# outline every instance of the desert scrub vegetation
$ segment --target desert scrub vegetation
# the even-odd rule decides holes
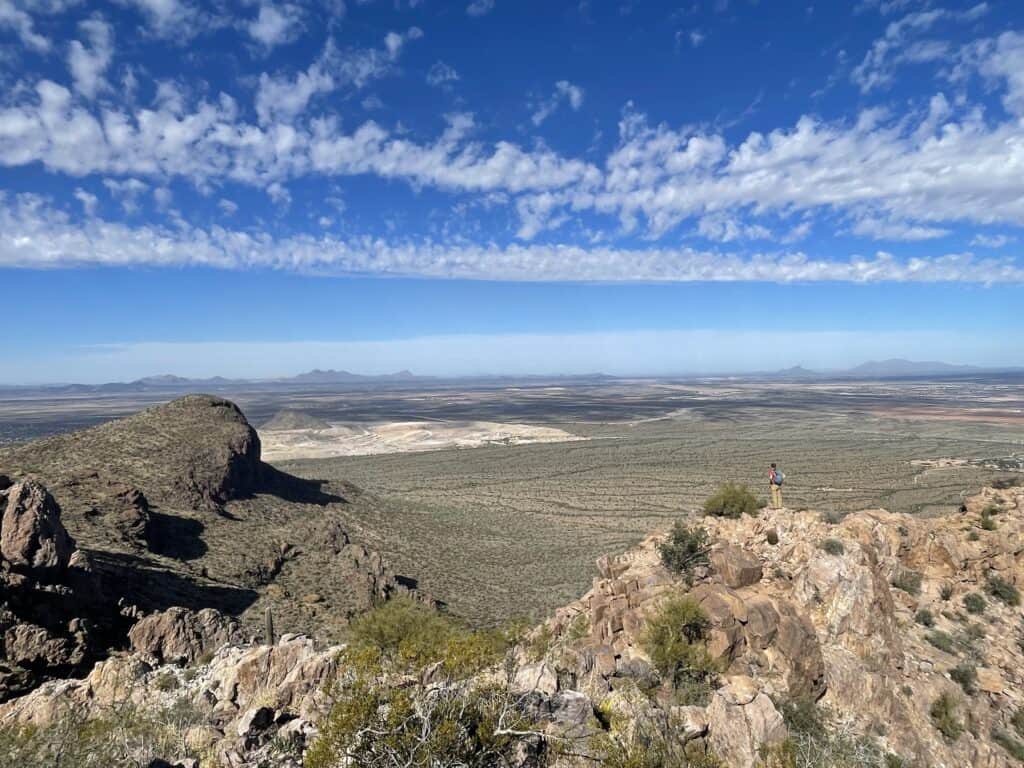
[[[908,569],[901,569],[892,576],[891,585],[913,596],[919,595],[921,591],[922,580],[922,576],[919,572]]]
[[[143,768],[158,760],[200,757],[188,749],[184,741],[184,734],[188,727],[202,722],[202,718],[192,703],[183,697],[167,705],[138,706],[127,702],[118,703],[93,712],[86,712],[75,706],[66,707],[48,727],[8,725],[0,729],[0,765],[22,768],[54,768],[58,766],[73,768],[110,768],[116,766],[127,768]]]
[[[1010,606],[1019,606],[1021,601],[1020,593],[1017,587],[1002,577],[993,574],[988,577],[986,588],[989,594]]]
[[[949,741],[956,741],[964,731],[964,725],[960,720],[957,712],[958,706],[955,697],[948,692],[944,692],[934,700],[929,710],[929,714],[934,727]]]
[[[992,732],[992,740],[999,745],[1018,762],[1024,763],[1024,743],[1017,739],[1007,732],[997,729]]]
[[[953,638],[946,632],[940,630],[936,630],[925,634],[926,641],[936,648],[951,655],[955,654],[955,644]]]
[[[779,701],[777,706],[787,725],[789,736],[783,743],[763,751],[762,757],[765,768],[820,768],[825,765],[831,768],[895,768],[904,764],[900,758],[884,751],[872,737],[857,733],[841,724],[831,724],[827,711],[808,698]]]
[[[915,614],[915,619],[916,623],[928,628],[934,627],[935,621],[932,611],[926,608],[921,608]]]
[[[707,617],[697,603],[686,594],[676,594],[665,599],[647,615],[642,644],[662,680],[672,685],[684,704],[706,704],[719,670],[718,662],[708,653],[704,635],[709,625]]]
[[[958,683],[965,694],[972,695],[976,692],[977,670],[974,664],[966,662],[958,665],[950,670],[949,674],[951,679]]]
[[[840,540],[833,538],[824,539],[820,544],[820,548],[828,554],[834,556],[839,556],[845,553],[845,548]]]
[[[609,732],[599,734],[591,739],[590,750],[596,757],[595,764],[607,768],[727,768],[697,740],[684,743],[677,736],[676,725],[671,719],[659,720],[640,716],[635,719],[635,726],[623,729],[612,728]]]
[[[760,507],[758,500],[745,484],[726,482],[720,486],[717,492],[706,500],[703,507],[705,514],[719,517],[738,518],[745,514],[750,515],[756,515]]]
[[[658,545],[658,550],[662,564],[671,572],[681,575],[688,584],[692,584],[694,569],[699,566],[706,566],[709,561],[710,542],[707,530],[699,526],[689,527],[677,520],[667,539]]]
[[[405,597],[387,602],[353,622],[334,692],[335,702],[304,762],[305,768],[334,768],[340,765],[357,765],[363,768],[383,768],[397,765],[420,768],[448,765],[481,768],[506,764],[514,752],[524,748],[537,750],[540,766],[546,741],[526,714],[525,704],[497,677],[480,683],[472,676],[511,658],[508,653],[519,631],[472,630],[453,618]]]
[[[963,597],[963,604],[968,613],[975,615],[979,615],[985,612],[986,603],[982,595],[978,593],[969,593]]]

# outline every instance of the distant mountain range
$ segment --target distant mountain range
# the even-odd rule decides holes
[[[440,377],[419,375],[407,370],[377,375],[358,374],[343,370],[316,369],[293,376],[268,379],[233,379],[220,376],[205,378],[190,378],[169,374],[144,377],[130,382],[114,382],[96,385],[78,384],[58,384],[26,387],[7,385],[2,389],[20,388],[42,389],[70,393],[122,393],[157,391],[221,391],[243,388],[267,388],[297,386],[366,386],[394,387],[409,384],[437,384],[459,382],[493,383],[507,381],[530,382],[600,381],[643,378],[669,378],[674,379],[719,378],[789,380],[883,379],[945,377],[1003,374],[1024,374],[1024,367],[984,367],[895,358],[880,361],[869,361],[848,369],[826,370],[812,370],[799,365],[775,371],[740,374],[695,374],[668,376],[613,376],[601,373],[573,375],[484,375],[457,377]]]
[[[771,378],[790,379],[874,379],[897,378],[965,376],[999,373],[1022,372],[1022,368],[998,368],[967,365],[958,365],[934,361],[915,361],[899,358],[877,361],[869,361],[848,369],[821,371],[814,371],[798,365],[769,374]]]

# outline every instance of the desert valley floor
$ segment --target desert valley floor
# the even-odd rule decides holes
[[[489,624],[527,613],[535,617],[576,598],[589,585],[598,555],[623,551],[652,530],[668,527],[681,513],[695,509],[723,481],[744,482],[763,495],[766,464],[775,460],[787,471],[786,506],[841,513],[875,506],[927,516],[956,508],[966,493],[1024,469],[1024,387],[1018,377],[943,381],[781,382],[610,380],[444,383],[357,389],[258,387],[212,392],[236,401],[260,432],[265,458],[286,472],[323,483],[322,491],[351,497],[353,485],[364,502],[342,506],[340,512],[353,538],[382,553],[399,574],[414,575],[423,589],[475,624]],[[177,397],[181,391],[70,392],[0,390],[0,445],[89,426]],[[305,587],[315,592],[315,575]]]

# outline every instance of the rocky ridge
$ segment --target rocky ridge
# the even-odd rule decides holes
[[[234,403],[210,396],[190,395],[121,420],[0,451],[0,701],[26,691],[44,680],[86,673],[95,662],[129,646],[129,627],[142,616],[174,609],[207,621],[211,612],[233,617],[238,623],[218,644],[262,634],[267,610],[271,611],[277,632],[313,631],[323,640],[338,636],[350,617],[396,594],[419,594],[396,576],[380,555],[350,540],[337,512],[341,504],[370,503],[352,486],[323,489],[322,484],[291,477],[262,462],[258,436]],[[187,646],[195,628],[171,644]]]

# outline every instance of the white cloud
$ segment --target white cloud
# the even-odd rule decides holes
[[[892,84],[896,67],[903,63],[920,63],[944,61],[950,57],[951,44],[941,40],[927,40],[910,42],[911,38],[925,32],[942,20],[951,20],[963,22],[973,21],[987,13],[989,9],[987,3],[981,2],[963,11],[955,12],[940,8],[913,12],[888,25],[883,37],[875,41],[863,60],[851,73],[851,78],[863,93]]]
[[[430,68],[426,76],[426,81],[430,86],[438,87],[460,80],[459,76],[455,69],[449,65],[441,61],[437,61]]]
[[[482,245],[405,240],[391,242],[371,237],[341,239],[328,235],[298,235],[277,240],[264,232],[192,227],[183,223],[171,228],[148,225],[133,226],[90,218],[78,224],[34,195],[0,200],[0,267],[48,267],[86,265],[206,266],[227,269],[266,268],[317,274],[362,274],[518,281],[673,282],[905,282],[1024,283],[1024,267],[1011,259],[979,258],[967,252],[899,259],[886,252],[838,260],[815,257],[800,252],[740,254],[684,248],[629,249],[567,245]]]
[[[584,98],[584,89],[565,80],[556,81],[554,93],[547,99],[538,105],[531,117],[533,124],[538,126],[554,113],[562,103],[567,103],[575,112],[581,108]]]
[[[264,72],[260,76],[254,103],[260,124],[266,125],[276,121],[291,123],[302,114],[315,96],[346,87],[363,88],[372,81],[388,75],[402,47],[386,41],[386,50],[360,49],[340,51],[329,41],[320,56],[304,71],[291,75],[284,74],[270,75]],[[412,39],[409,32],[400,40]]]
[[[688,36],[692,47],[699,47],[703,42],[707,38],[705,34],[698,30],[692,30]]]
[[[150,33],[160,37],[191,39],[210,26],[205,23],[200,23],[201,14],[189,3],[184,0],[115,0],[121,4],[138,10],[145,17]]]
[[[69,46],[68,63],[75,89],[88,98],[93,98],[99,91],[109,89],[109,84],[104,80],[104,75],[113,58],[113,28],[100,18],[92,18],[79,23],[79,29],[88,39],[91,44],[87,47],[77,40],[72,41]]]
[[[107,189],[111,196],[119,200],[124,211],[128,214],[133,214],[137,212],[139,207],[138,202],[140,196],[150,188],[147,184],[137,179],[133,178],[122,180],[108,178],[103,180],[103,184]]]
[[[1008,244],[1017,240],[1017,237],[1001,234],[991,235],[981,234],[977,234],[972,239],[970,244],[986,248],[996,249],[1001,248]]]
[[[10,29],[15,33],[24,45],[38,52],[48,52],[52,45],[50,40],[36,31],[32,17],[24,8],[19,7],[15,0],[0,0],[0,29]]]
[[[283,185],[278,182],[274,182],[267,187],[266,192],[273,202],[280,208],[286,208],[290,207],[292,200],[290,192]]]
[[[246,30],[251,37],[268,49],[293,41],[301,30],[301,9],[297,6],[289,4],[278,6],[268,3],[262,3],[260,7],[257,17],[246,25]]]
[[[950,234],[950,230],[941,228],[917,225],[900,221],[886,221],[868,217],[857,220],[850,230],[855,234],[881,240],[904,241],[910,242],[941,238]]]
[[[158,187],[153,190],[154,201],[160,210],[167,210],[173,201],[173,193],[168,187]]]
[[[390,31],[385,35],[384,42],[388,55],[392,59],[397,59],[407,41],[419,39],[423,37],[423,31],[417,27],[411,27],[403,34]]]
[[[239,206],[234,202],[225,198],[220,198],[217,203],[218,207],[224,215],[231,217],[239,210]]]
[[[467,6],[466,11],[468,15],[477,17],[485,15],[491,12],[495,6],[495,0],[474,0]]]
[[[98,204],[98,197],[87,192],[81,188],[76,188],[72,194],[81,204],[86,215],[90,216],[94,215]]]

